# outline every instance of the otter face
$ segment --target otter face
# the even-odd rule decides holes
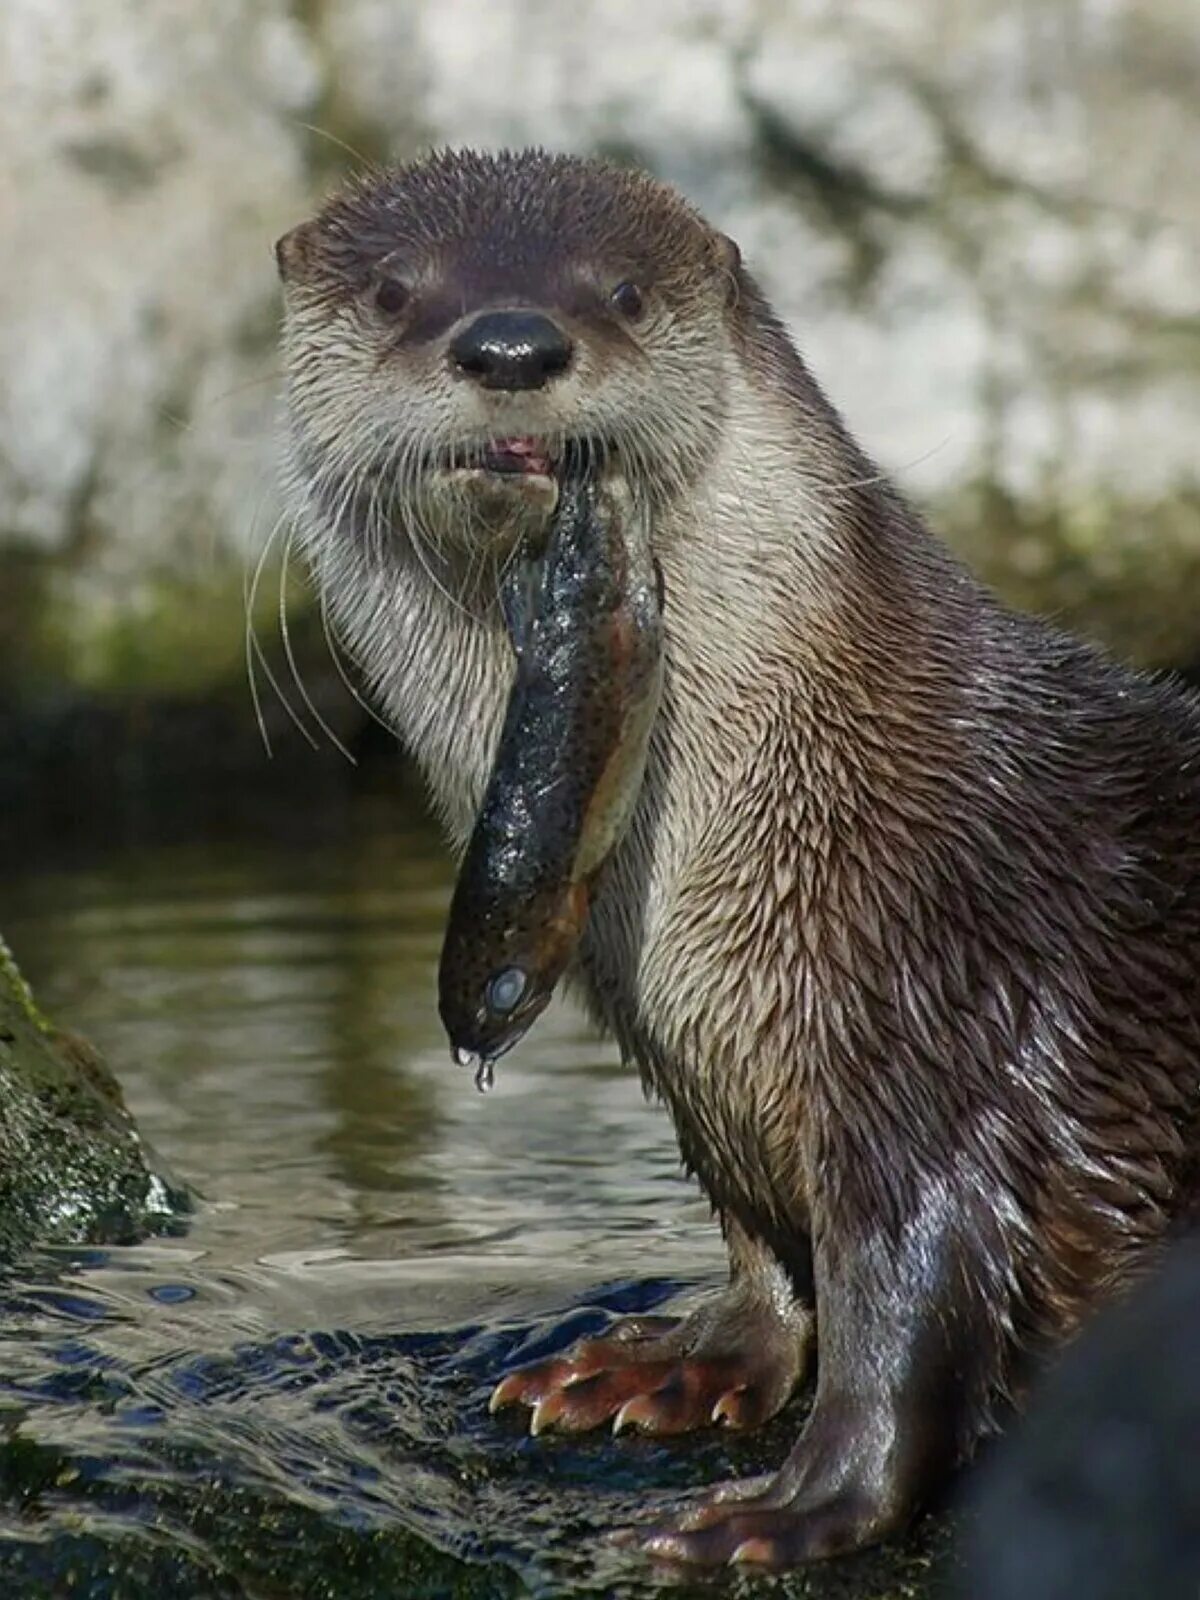
[[[439,550],[478,543],[553,509],[561,464],[576,450],[613,458],[635,493],[656,501],[681,490],[711,457],[723,407],[730,247],[675,192],[646,176],[591,161],[520,151],[495,155],[439,154],[424,162],[357,182],[276,246],[286,299],[286,349],[294,463],[305,482],[322,484],[328,503],[346,506],[358,487],[389,525],[415,536],[427,528]]]

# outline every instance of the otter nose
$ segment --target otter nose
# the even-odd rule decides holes
[[[519,310],[496,310],[479,315],[456,335],[448,348],[452,363],[463,373],[475,379],[483,388],[515,391],[541,388],[570,364],[573,345],[564,331],[549,317],[539,312]]]

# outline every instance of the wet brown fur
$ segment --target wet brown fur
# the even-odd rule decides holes
[[[683,1153],[755,1273],[785,1268],[797,1296],[815,1296],[821,1361],[816,1410],[784,1475],[798,1517],[844,1501],[850,1531],[815,1533],[786,1548],[807,1555],[875,1536],[906,1513],[944,1467],[965,1455],[1019,1386],[1027,1358],[1069,1335],[1091,1304],[1124,1288],[1197,1202],[1200,1092],[1200,708],[1182,688],[1137,674],[1038,620],[1006,610],[948,555],[849,437],[734,251],[667,188],[607,166],[528,154],[440,158],[354,187],[280,248],[288,290],[292,484],[310,552],[342,631],[426,773],[452,837],[461,845],[480,796],[511,673],[494,610],[470,597],[466,555],[448,524],[429,545],[452,605],[414,555],[403,513],[363,520],[346,429],[369,366],[390,397],[362,408],[374,430],[553,433],[577,418],[623,445],[633,488],[651,501],[666,584],[667,681],[640,809],[594,904],[578,977],[588,1002],[672,1113]],[[460,403],[433,357],[457,315],[514,296],[562,314],[584,351],[575,387],[505,405],[495,422]],[[382,262],[400,256],[428,290],[412,326],[385,340],[362,306]],[[620,329],[603,308],[606,287],[631,274],[654,302],[646,328]]]

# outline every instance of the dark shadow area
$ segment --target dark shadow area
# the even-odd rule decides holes
[[[100,699],[64,698],[0,712],[0,862],[81,860],[110,849],[258,833],[278,843],[342,836],[350,809],[363,794],[391,795],[410,812],[425,809],[420,785],[394,739],[357,709],[327,712],[356,764],[348,761],[326,740],[313,749],[277,705],[264,708],[269,752],[257,727],[246,688],[242,684],[205,700],[149,698]]]
[[[1200,1430],[1200,1238],[1176,1246],[1155,1275],[1132,1294],[1128,1303],[1101,1315],[1037,1388],[1026,1419],[999,1446],[973,1486],[968,1542],[968,1571],[958,1592],[962,1600],[1134,1600],[1193,1600],[1200,1591],[1200,1482],[1195,1467]]]

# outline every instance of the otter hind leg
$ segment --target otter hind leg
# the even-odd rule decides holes
[[[835,1229],[836,1251],[817,1248],[814,1262],[820,1335],[819,1373],[813,1408],[789,1457],[774,1477],[725,1485],[671,1521],[628,1531],[622,1540],[664,1561],[705,1566],[742,1563],[777,1569],[862,1548],[899,1529],[971,1447],[986,1425],[990,1397],[1003,1380],[1003,1341],[995,1310],[1003,1301],[999,1264],[961,1210],[935,1202],[910,1212],[898,1235]]]
[[[530,1408],[530,1431],[581,1432],[609,1423],[615,1433],[631,1428],[658,1435],[677,1434],[713,1425],[743,1429],[758,1426],[785,1405],[803,1372],[812,1330],[812,1312],[796,1299],[786,1274],[767,1247],[728,1226],[732,1274],[727,1289],[686,1318],[634,1317],[616,1322],[603,1337],[584,1340],[565,1355],[517,1369],[502,1380],[492,1394],[491,1410],[518,1403]]]

